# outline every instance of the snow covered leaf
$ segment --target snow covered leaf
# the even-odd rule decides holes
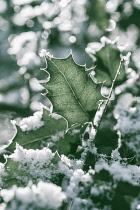
[[[18,171],[19,163],[15,161],[12,159],[8,158],[5,165],[5,170],[7,174],[7,176],[3,177],[3,181],[4,185],[6,188],[10,188],[14,185],[17,185],[18,183],[17,177],[22,175],[22,171],[21,174],[19,169]],[[25,175],[25,172],[24,173]]]
[[[89,74],[92,70],[90,68],[89,72],[84,66],[80,66],[75,63],[71,54],[67,58],[63,59],[59,59],[53,58],[47,60],[47,66],[48,66],[47,70],[50,76],[50,80],[41,84],[48,90],[47,96],[53,104],[53,112],[62,115],[68,122],[69,126],[77,123],[79,124],[83,124],[93,119],[93,114],[90,114],[96,112],[98,105],[99,100],[104,99],[100,92],[102,84],[96,84],[92,79]]]
[[[69,155],[72,154],[70,155],[75,155],[76,153],[76,151],[79,145],[81,145],[81,136],[80,129],[69,129],[67,133],[59,138],[59,133],[58,135],[56,140],[55,141],[55,136],[52,136],[51,138],[51,142],[50,147],[54,153],[57,150],[59,154]]]
[[[7,150],[11,152],[13,152],[17,143],[25,148],[34,149],[38,148],[39,147],[39,143],[40,141],[49,137],[56,134],[56,133],[61,131],[65,132],[67,128],[67,123],[65,119],[60,116],[52,114],[49,114],[51,113],[47,110],[45,109],[43,110],[42,121],[40,122],[43,122],[41,127],[37,128],[34,126],[35,122],[33,122],[34,118],[33,119],[32,118],[30,123],[28,122],[27,126],[25,127],[26,123],[25,125],[23,124],[19,126],[15,127],[17,128],[17,132],[15,136],[12,140],[11,143],[6,149]],[[31,131],[29,128],[30,124],[31,123],[34,123]]]
[[[61,155],[60,156],[58,152],[53,153],[48,147],[44,147],[44,148],[40,150],[39,149],[33,150],[35,149],[30,149],[28,150],[17,144],[13,154],[5,156],[6,162],[4,165],[6,173],[1,176],[3,185],[6,188],[10,187],[15,184],[18,184],[18,186],[26,186],[30,180],[34,183],[38,183],[39,180],[46,181],[52,181],[56,183],[60,183],[60,180],[65,176],[70,176],[72,164],[71,166],[71,160],[66,157],[65,155]]]
[[[98,82],[102,82],[105,81],[105,85],[107,86],[111,86],[113,80],[116,74],[118,68],[120,64],[120,52],[118,48],[113,44],[107,43],[99,51],[95,51],[97,52],[93,55],[97,58],[96,59],[95,66],[96,64],[95,73],[96,73],[95,76],[96,77]],[[121,70],[120,68],[120,73],[117,78],[116,80],[116,84],[121,84],[125,79],[125,66],[123,63]]]
[[[140,109],[139,105],[135,107],[135,109],[131,107],[129,109],[120,106],[116,107],[115,114],[115,118],[117,119],[117,123],[115,127],[115,130],[119,130],[119,131],[121,135],[122,145],[120,149],[119,150],[122,156],[128,158],[135,157],[135,160],[139,166],[140,160]]]

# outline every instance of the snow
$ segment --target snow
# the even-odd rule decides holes
[[[35,0],[13,0],[13,4],[17,5],[21,5],[28,4],[34,1]]]
[[[107,29],[105,30],[109,31],[109,32],[114,30],[116,26],[116,22],[115,21],[111,19],[109,22],[109,25]]]
[[[5,172],[4,164],[2,163],[0,163],[0,188],[3,184],[3,179],[2,178],[7,175],[6,170]]]
[[[119,181],[124,181],[130,183],[134,186],[140,184],[140,167],[132,165],[128,165],[121,159],[117,148],[112,153],[112,158],[109,162],[106,155],[99,155],[97,161],[95,165],[95,170],[91,168],[86,172],[82,170],[83,162],[80,160],[71,160],[67,157],[65,155],[61,155],[57,163],[53,164],[52,160],[55,155],[49,148],[44,148],[41,150],[31,150],[23,149],[21,146],[17,145],[14,154],[8,156],[8,158],[11,158],[19,163],[19,167],[16,171],[17,175],[16,177],[20,182],[25,180],[25,184],[29,185],[25,187],[14,187],[9,190],[2,190],[1,195],[5,202],[10,201],[12,206],[10,210],[14,210],[17,209],[17,201],[14,202],[15,199],[21,202],[21,207],[18,207],[19,210],[25,209],[29,209],[30,204],[31,209],[38,209],[38,207],[45,208],[57,209],[62,205],[63,200],[68,199],[73,199],[72,206],[73,210],[81,208],[87,210],[87,205],[89,209],[96,209],[97,205],[93,203],[92,199],[80,196],[86,196],[86,192],[90,191],[90,195],[94,197],[99,196],[105,195],[107,199],[112,200],[112,196],[111,198],[112,186],[115,190]],[[110,173],[111,180],[110,184],[103,184],[99,185],[98,181],[98,172],[104,169]],[[52,178],[59,176],[59,174],[64,175],[66,180],[62,185],[64,192],[62,192],[62,188],[47,182],[52,182]],[[28,184],[29,180],[37,184]],[[23,176],[18,176],[18,169]],[[111,209],[107,205],[104,209]],[[32,208],[33,204],[34,208]]]
[[[34,113],[33,116],[32,116],[25,118],[21,119],[23,120],[18,120],[17,122],[17,126],[18,124],[23,132],[32,130],[36,130],[44,125],[44,122],[42,120],[42,116],[43,112],[42,111],[38,111]]]
[[[131,204],[131,210],[139,210],[140,208],[140,194],[139,192],[139,196],[133,200],[133,202]]]
[[[40,53],[39,52],[40,57],[45,57],[49,59],[50,59],[54,56],[52,54],[48,52],[44,49],[42,49]]]
[[[124,109],[120,107],[115,108],[117,109],[116,114],[117,121],[118,121],[116,126],[115,127],[116,131],[118,128],[122,134],[123,135],[128,134],[126,135],[131,134],[137,133],[139,132],[140,124],[140,119],[139,121],[140,115],[140,108],[134,108]]]
[[[54,141],[54,142],[59,140],[60,138],[64,138],[64,136],[65,132],[61,131],[59,132],[58,132],[54,135],[51,136],[51,140]]]
[[[29,187],[22,188],[20,187],[16,189],[15,196],[16,198],[24,203],[28,203],[26,204],[33,202],[34,201],[33,196],[33,192],[31,188]]]
[[[126,181],[132,184],[137,185],[138,185],[138,184],[140,180],[140,167],[131,165],[125,166],[126,165],[122,165],[117,161],[112,162],[112,164],[108,164],[106,161],[102,160],[100,163],[100,161],[96,163],[95,167],[95,171],[98,172],[104,169],[108,171],[112,177],[115,183],[116,183],[121,180],[124,181]]]
[[[14,188],[13,186],[13,189],[7,190],[9,189],[3,189],[0,194],[3,198],[5,202],[9,202],[12,198],[13,200],[14,194],[15,196]]]
[[[62,118],[62,116],[55,113],[52,113],[50,116],[55,119],[58,120]]]
[[[140,108],[138,107],[132,108],[134,107],[128,108],[123,108],[119,106],[117,106],[115,111],[114,114],[117,120],[117,123],[114,129],[118,130],[120,132],[121,136],[122,139],[129,148],[135,153],[136,157],[136,159],[139,159],[140,157],[140,151],[139,147],[140,143]]]
[[[51,183],[46,183],[41,181],[36,185],[29,186],[22,188],[24,187],[20,187],[18,188],[14,186],[12,189],[5,190],[1,190],[1,192],[0,194],[6,203],[10,201],[14,204],[14,208],[10,208],[10,210],[21,209],[35,209],[33,208],[32,208],[32,204],[37,210],[39,206],[40,207],[47,209],[50,208],[54,209],[58,209],[61,205],[64,199],[66,199],[66,195],[62,191],[61,187]],[[14,199],[15,199],[21,202],[21,206],[17,207],[15,202]],[[33,204],[31,203],[34,202]]]
[[[71,198],[75,198],[78,194],[78,193],[80,190],[79,183],[82,182],[86,185],[89,181],[90,183],[92,179],[91,178],[90,174],[88,173],[85,174],[83,170],[81,169],[77,169],[77,171],[76,169],[70,179],[70,183],[68,187],[67,188],[67,195]]]
[[[40,202],[41,204],[42,202],[44,206],[50,206],[48,207],[52,208],[56,209],[60,207],[62,202],[66,197],[66,196],[62,191],[61,187],[57,186],[56,185],[51,183],[47,183],[39,182],[37,186],[38,187],[35,187],[34,191],[37,191],[39,203]]]
[[[111,157],[116,160],[120,160],[121,159],[120,154],[118,151],[118,149],[114,149],[116,150],[112,150]]]
[[[96,186],[92,187],[90,193],[94,195],[95,196],[100,196],[98,195],[102,194],[106,193],[107,189],[109,192],[110,188],[110,187],[106,185],[101,185],[97,187]]]
[[[10,43],[10,49],[9,47],[8,52],[9,54],[13,54],[17,55],[17,58],[22,58],[22,56],[24,56],[26,52],[34,52],[36,49],[37,36],[35,32],[31,31],[27,32],[24,32],[19,35],[18,35],[14,37],[10,37],[13,38],[11,42]],[[22,20],[20,19],[19,19],[20,21]]]
[[[44,181],[48,180],[49,182],[54,176],[55,174],[56,178],[58,174],[63,174],[68,177],[72,176],[73,170],[73,162],[70,160],[65,156],[64,155],[60,156],[60,159],[54,163],[53,162],[53,158],[55,158],[56,153],[53,153],[49,148],[45,147],[41,150],[37,149],[36,150],[30,149],[29,150],[25,149],[17,144],[16,149],[13,154],[5,156],[5,158],[15,161],[16,165],[15,164],[16,170],[10,169],[10,168],[7,170],[11,170],[10,174],[13,173],[16,177],[17,181],[26,184],[31,180],[33,183],[37,183],[41,180]]]
[[[43,165],[44,164],[49,164],[53,157],[53,155],[52,151],[48,148],[44,148],[41,150],[37,150],[39,149],[35,150],[31,149],[27,150],[22,147],[17,144],[16,147],[16,151],[15,149],[14,154],[13,154],[8,157],[13,158],[14,161],[19,161],[23,163],[23,164],[26,163],[31,163],[35,165],[39,162]]]
[[[12,155],[6,156],[6,157],[11,159],[19,164],[17,170],[13,172],[16,176],[17,180],[24,182],[26,185],[30,179],[31,180],[36,183],[40,180],[47,180],[51,179],[52,175],[57,170],[52,164],[52,169],[49,170],[48,166],[51,164],[51,160],[53,159],[54,155],[50,149],[48,148],[44,148],[41,150],[35,150],[31,149],[27,150],[22,147],[18,145],[16,145],[16,149]],[[26,170],[26,174],[25,172]]]

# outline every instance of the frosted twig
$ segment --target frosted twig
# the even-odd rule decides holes
[[[101,122],[105,112],[106,112],[107,107],[111,97],[115,83],[117,78],[120,73],[120,70],[122,66],[123,58],[120,60],[120,63],[115,76],[112,82],[112,83],[108,97],[106,101],[105,102],[105,106],[99,120],[96,130],[94,138],[95,139],[99,129]]]

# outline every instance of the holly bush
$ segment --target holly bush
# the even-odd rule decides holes
[[[139,57],[140,53],[140,37],[139,26],[140,4],[138,0],[131,1],[127,0],[76,0],[16,0],[8,1],[0,0],[0,35],[1,53],[0,60],[1,64],[0,79],[0,185],[0,210],[52,210],[56,209],[61,210],[140,210],[140,87],[139,83],[140,71]]]

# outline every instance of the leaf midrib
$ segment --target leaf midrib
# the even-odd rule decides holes
[[[81,107],[83,111],[86,115],[88,118],[89,120],[90,117],[86,110],[85,109],[82,105],[80,101],[80,99],[79,101],[74,91],[69,83],[69,82],[65,76],[63,72],[61,72],[61,70],[57,67],[53,61],[52,60],[50,61],[54,64],[52,65],[55,65],[55,66],[60,73],[61,73],[64,78],[72,93],[75,99],[78,103],[80,107]],[[63,64],[62,63],[62,65],[63,65]]]

